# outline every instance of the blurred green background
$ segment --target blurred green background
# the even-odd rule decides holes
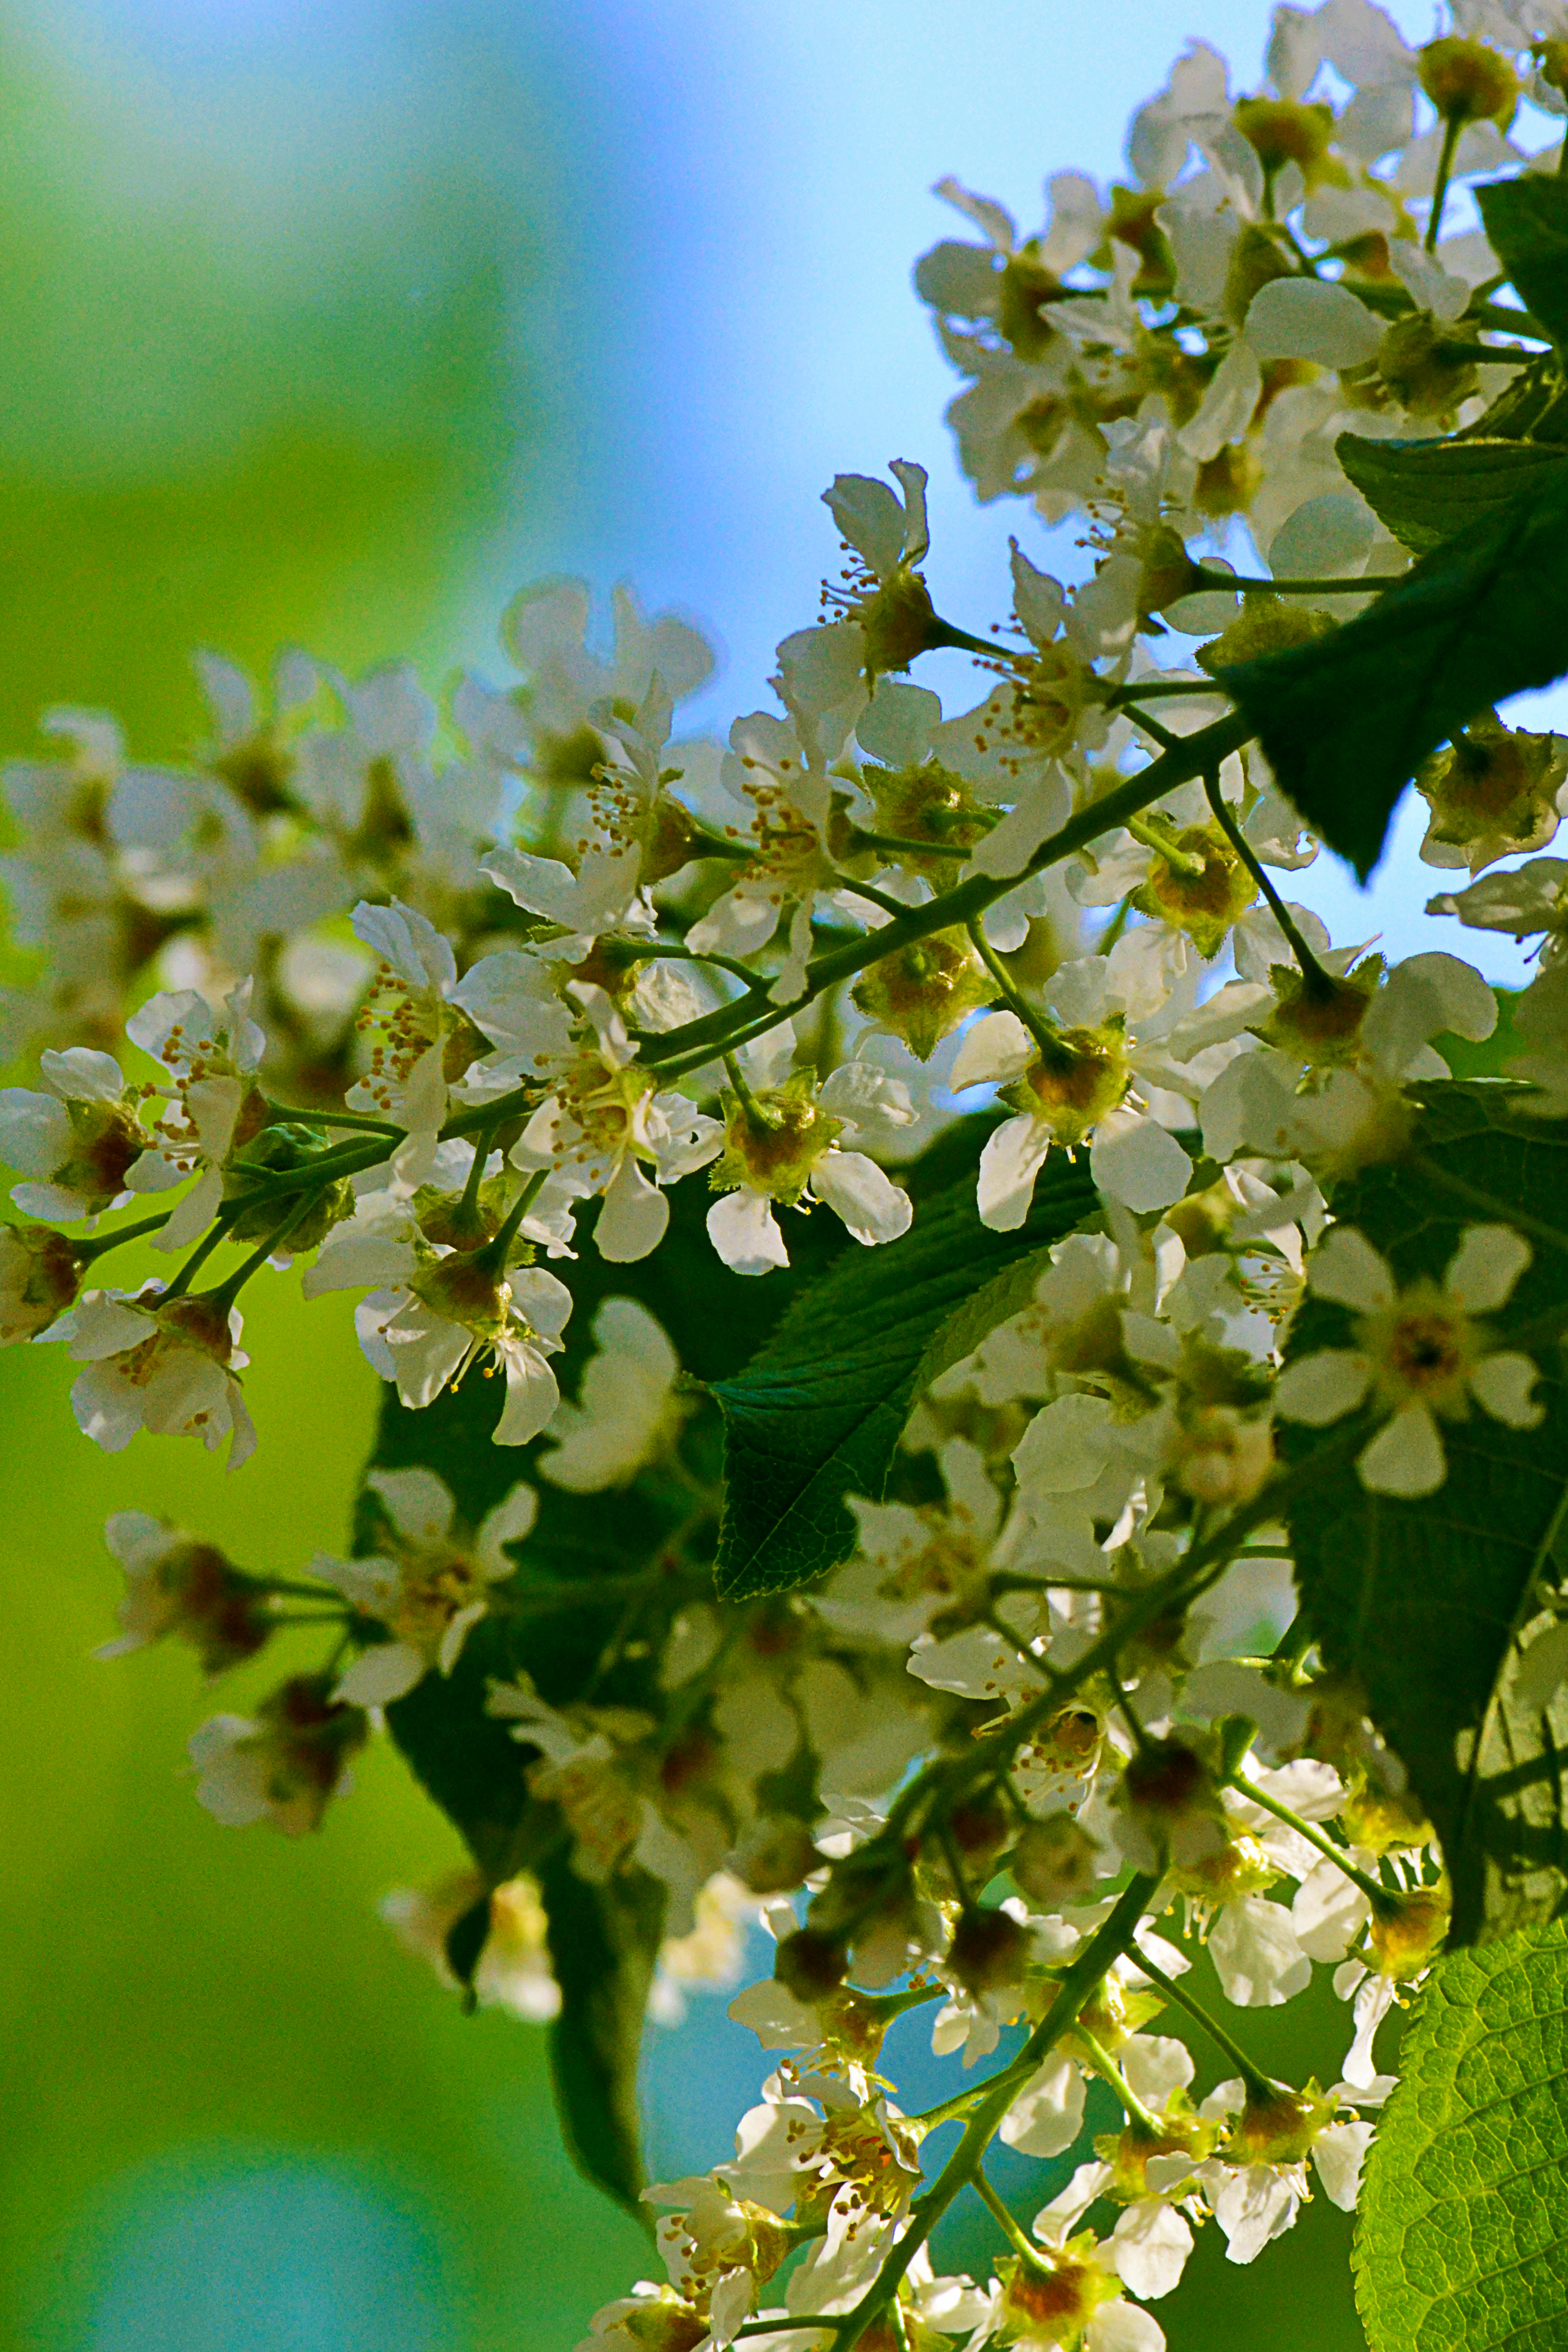
[[[981,94],[1030,166],[1112,162],[1117,125],[1188,26],[1166,0],[1128,9],[1121,78],[1097,76],[1089,150],[1075,139],[1086,83],[1034,76],[1051,123],[994,72],[1026,30],[1042,63],[1065,30],[1010,0],[987,0],[968,26],[921,0],[922,42],[899,44],[910,16],[887,5],[725,12],[691,0],[658,25],[635,7],[278,0],[61,0],[0,8],[0,305],[7,386],[0,433],[0,749],[30,751],[37,709],[58,700],[112,706],[142,756],[179,752],[200,725],[187,651],[208,643],[261,668],[289,640],[353,668],[391,653],[482,660],[500,591],[547,565],[637,562],[658,593],[706,603],[761,644],[806,613],[827,547],[808,499],[836,463],[879,465],[889,452],[840,418],[771,373],[776,286],[828,289],[815,326],[793,316],[797,366],[871,405],[914,383],[947,510],[967,516],[936,419],[945,383],[906,285],[909,258],[943,223],[919,192],[979,141]],[[234,1482],[196,1449],[148,1443],[109,1459],[77,1435],[65,1403],[69,1367],[42,1348],[0,1356],[0,1643],[6,1669],[0,1724],[0,2348],[68,2352],[557,2352],[647,2264],[635,2230],[572,2176],[553,2137],[539,2034],[492,2013],[468,2021],[377,1923],[376,1897],[449,1867],[456,1842],[384,1748],[371,1750],[320,1838],[220,1830],[193,1802],[183,1740],[213,1706],[245,1707],[247,1680],[205,1699],[184,1652],[96,1664],[119,1588],[100,1535],[107,1513],[133,1504],[183,1520],[254,1566],[286,1571],[342,1536],[377,1398],[343,1312],[269,1281],[247,1302],[260,1456]],[[778,185],[749,146],[765,103],[823,167],[785,175],[820,205],[840,115],[819,101],[825,76],[900,149],[896,204],[862,213],[898,257],[862,261],[861,282],[918,358],[844,383],[839,194],[795,242],[768,216]],[[1184,2293],[1160,2311],[1174,2352],[1267,2341],[1278,2352],[1354,2346],[1345,2222],[1319,2200],[1287,2247],[1243,2274],[1207,2231]],[[711,2000],[654,2044],[647,2090],[656,2171],[713,2162],[761,2063]],[[1283,2072],[1336,2068],[1349,2020],[1326,1996],[1260,2022],[1259,2053]],[[902,98],[832,65],[896,44]],[[1204,29],[1262,28],[1262,6],[1215,0]],[[956,2215],[947,2252],[979,2263],[991,2234]],[[1010,2164],[1022,2210],[1063,2171]],[[752,442],[684,425],[750,417]],[[757,699],[756,664],[729,708]]]

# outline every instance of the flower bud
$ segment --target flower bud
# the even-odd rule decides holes
[[[999,276],[998,327],[1020,360],[1031,364],[1042,359],[1058,335],[1048,317],[1048,306],[1069,293],[1058,277],[1040,261],[1035,239],[1008,257]]]
[[[0,1347],[28,1340],[47,1328],[77,1297],[82,1265],[69,1237],[47,1225],[27,1223],[0,1223]]]
[[[1228,1836],[1219,1794],[1205,1759],[1184,1740],[1174,1738],[1146,1742],[1131,1759],[1111,1800],[1123,1815],[1118,1836],[1130,1860],[1145,1868],[1174,1864],[1186,1868],[1222,1851]]]
[[[1270,977],[1276,1004],[1267,1019],[1253,1025],[1252,1033],[1265,1043],[1314,1068],[1328,1068],[1353,1061],[1359,1056],[1361,1025],[1381,982],[1384,962],[1379,954],[1364,957],[1350,974],[1340,978],[1323,971],[1303,973],[1292,966],[1271,966]]]
[[[1142,885],[1131,896],[1131,904],[1141,912],[1163,920],[1191,938],[1200,956],[1208,961],[1218,953],[1237,919],[1258,899],[1257,882],[1218,824],[1213,821],[1173,832],[1169,856],[1156,850]]]
[[[954,1803],[947,1816],[947,1827],[961,1855],[976,1872],[989,1874],[1007,1841],[1011,1826],[1011,1815],[994,1797],[981,1796]]]
[[[1063,1811],[1026,1825],[1007,1863],[1013,1878],[1024,1894],[1033,1901],[1049,1906],[1084,1901],[1091,1895],[1098,1880],[1099,1844],[1068,1812]]]
[[[1061,1030],[1040,1041],[1039,1058],[1021,1079],[1002,1091],[1008,1107],[1044,1119],[1058,1141],[1070,1147],[1082,1143],[1098,1122],[1121,1102],[1131,1078],[1121,1019],[1118,1016],[1099,1027]]]
[[[805,1824],[798,1821],[761,1818],[752,1823],[725,1864],[750,1891],[759,1895],[789,1893],[799,1887],[809,1874],[823,1866],[824,1858],[815,1845]]]
[[[1263,478],[1263,460],[1250,439],[1225,444],[1213,457],[1199,464],[1192,498],[1194,510],[1207,519],[1217,521],[1248,510]]]
[[[1003,2288],[996,2333],[1000,2342],[1059,2347],[1059,2352],[1077,2352],[1088,2326],[1100,2305],[1121,2295],[1121,2282],[1091,2258],[1092,2235],[1071,2241],[1055,2258],[1005,2257],[994,2265]]]
[[[961,777],[932,760],[899,770],[867,766],[861,779],[875,808],[877,830],[908,842],[930,842],[934,851],[965,850],[983,838],[997,819],[977,800]],[[908,852],[900,861],[943,880],[952,878],[954,859],[950,856],[922,858]]]
[[[1242,226],[1232,250],[1222,299],[1223,314],[1237,328],[1243,326],[1253,300],[1263,287],[1276,279],[1298,275],[1297,268],[1265,225],[1249,222]]]
[[[902,1039],[920,1060],[928,1062],[937,1045],[996,992],[994,983],[961,933],[934,933],[890,954],[871,966],[851,988],[851,1002],[875,1026]]]
[[[322,1153],[320,1134],[300,1122],[285,1121],[264,1126],[233,1158],[225,1177],[225,1198],[257,1189],[247,1170],[292,1171],[306,1166]],[[288,1235],[289,1252],[302,1253],[318,1246],[334,1224],[353,1213],[353,1186],[346,1178],[326,1185],[311,1208]],[[298,1202],[299,1193],[274,1195],[265,1192],[254,1206],[242,1212],[228,1228],[230,1239],[259,1241],[274,1231],[290,1202]]]
[[[1321,2130],[1333,2119],[1333,2102],[1316,2095],[1315,2085],[1301,2093],[1274,2084],[1266,2094],[1256,2088],[1249,2090],[1243,2111],[1229,2126],[1223,2143],[1224,2155],[1237,2164],[1290,2165],[1305,2159]]]
[[[1193,561],[1180,534],[1169,525],[1152,526],[1144,532],[1141,551],[1142,572],[1138,600],[1142,621],[1210,584],[1198,565]]]
[[[1240,614],[1216,637],[1196,650],[1197,665],[1212,677],[1222,677],[1226,667],[1292,650],[1331,632],[1337,625],[1331,615],[1296,601],[1257,593],[1247,595]]]
[[[762,1089],[746,1098],[726,1095],[725,1150],[713,1165],[709,1181],[715,1192],[743,1187],[790,1205],[798,1202],[816,1165],[842,1130],[843,1123],[819,1109],[814,1073],[807,1069],[794,1072],[782,1087]]]
[[[1451,1894],[1446,1878],[1432,1886],[1414,1889],[1381,1899],[1375,1906],[1367,1936],[1377,1973],[1402,1982],[1420,1974],[1439,1953],[1447,1937],[1451,1916]]]
[[[866,676],[870,686],[883,673],[906,671],[920,655],[942,645],[942,628],[923,578],[902,563],[889,577],[863,598],[855,614],[866,640]]]
[[[1419,1801],[1414,1794],[1379,1788],[1368,1780],[1363,1769],[1357,1768],[1351,1775],[1348,1794],[1338,1816],[1349,1843],[1377,1855],[1392,1851],[1421,1847],[1432,1842],[1435,1833]]]
[[[1519,80],[1508,58],[1484,42],[1449,34],[1426,44],[1417,53],[1420,87],[1446,122],[1466,123],[1489,119],[1506,132],[1517,108],[1520,93]]]
[[[1432,755],[1417,772],[1414,782],[1433,812],[1423,852],[1433,845],[1474,853],[1461,859],[1436,858],[1429,862],[1478,864],[1538,848],[1552,839],[1559,822],[1555,795],[1568,775],[1568,741],[1558,736],[1509,729],[1489,714],[1464,730],[1447,748]]]
[[[1328,161],[1334,126],[1333,110],[1327,103],[1306,103],[1260,95],[1238,100],[1233,110],[1236,126],[1258,155],[1267,178],[1270,179],[1288,163],[1297,164],[1310,190],[1324,180],[1339,176]]]
[[[1238,1411],[1230,1405],[1206,1405],[1183,1417],[1173,1439],[1171,1468],[1177,1486],[1194,1501],[1209,1506],[1240,1506],[1254,1500],[1268,1479],[1274,1465],[1274,1441],[1268,1417]]]
[[[1104,2193],[1113,2201],[1130,2205],[1150,2194],[1146,2168],[1153,2158],[1189,2156],[1194,2166],[1211,2156],[1219,2138],[1220,2124],[1173,2104],[1161,2118],[1163,2128],[1155,2133],[1135,2119],[1128,2122],[1121,2131],[1100,2136],[1094,2141],[1095,2154],[1111,2167],[1113,2176]]]
[[[1029,1932],[1006,1911],[971,1906],[960,1914],[944,1965],[967,1990],[975,1995],[1020,1981],[1030,1950]]]
[[[1385,332],[1374,360],[1378,376],[1403,407],[1416,416],[1440,418],[1451,414],[1478,389],[1477,362],[1486,355],[1473,331],[1438,321],[1424,310],[1394,320]]]
[[[1173,291],[1176,272],[1172,248],[1157,216],[1165,197],[1163,189],[1129,188],[1113,183],[1110,192],[1109,238],[1126,247],[1138,255],[1142,266],[1130,289],[1135,298],[1163,299]]]
[[[773,1977],[798,2000],[810,2007],[835,1993],[842,1984],[847,1965],[847,1947],[825,1932],[807,1926],[783,1938],[775,1949]]]
[[[254,1655],[268,1640],[273,1625],[266,1587],[235,1567],[219,1549],[138,1511],[113,1514],[105,1527],[105,1540],[126,1574],[127,1590],[117,1612],[121,1635],[96,1653],[102,1659],[125,1654],[167,1637],[181,1639],[196,1650],[205,1674],[212,1677]]]

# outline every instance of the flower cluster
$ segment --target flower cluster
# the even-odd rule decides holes
[[[1374,2037],[1442,1946],[1450,1895],[1436,1838],[1396,1760],[1298,1621],[1286,1497],[1319,1461],[1383,1510],[1440,1496],[1462,1440],[1534,1430],[1561,1319],[1531,1309],[1542,1222],[1451,1181],[1446,1252],[1360,1228],[1346,1188],[1401,1160],[1453,1044],[1493,1034],[1497,998],[1464,960],[1336,943],[1282,882],[1319,853],[1224,682],[1235,665],[1313,643],[1373,605],[1411,561],[1335,457],[1341,434],[1405,447],[1562,389],[1459,193],[1468,178],[1557,167],[1568,46],[1558,0],[1453,0],[1453,28],[1413,49],[1370,0],[1277,8],[1258,89],[1196,42],[1131,121],[1125,185],[1058,173],[1038,233],[952,181],[941,189],[978,234],[936,246],[916,277],[963,385],[950,416],[973,488],[1082,534],[1064,582],[1013,541],[999,616],[980,635],[935,610],[923,468],[837,478],[825,496],[847,560],[724,746],[673,731],[714,658],[697,630],[616,592],[613,655],[593,649],[584,587],[525,589],[502,620],[507,683],[464,677],[439,707],[402,666],[355,681],[292,654],[264,693],[207,655],[208,739],[179,768],[140,767],[100,714],[47,713],[58,752],[0,777],[17,844],[0,864],[28,968],[0,1010],[24,1081],[0,1091],[0,1158],[18,1177],[0,1237],[0,1343],[66,1345],[79,1427],[110,1451],[148,1430],[251,1454],[239,1293],[300,1263],[305,1297],[351,1291],[364,1356],[412,1415],[366,1483],[355,1549],[270,1579],[134,1510],[109,1523],[128,1584],[115,1654],[177,1636],[213,1676],[311,1641],[274,1687],[192,1739],[199,1801],[222,1822],[310,1830],[383,1724],[416,1763],[431,1721],[486,1790],[451,1798],[470,1859],[438,1888],[389,1896],[385,1916],[449,1988],[539,2020],[574,1998],[560,1898],[611,1906],[666,2017],[691,1985],[736,1985],[765,1929],[773,1969],[731,2005],[779,2063],[710,2171],[649,2189],[668,2275],[601,2311],[583,2352],[900,2343],[1161,2352],[1152,2315],[1207,2225],[1249,2263],[1319,2188],[1348,2208],[1383,2096]],[[970,1225],[1009,1282],[916,1384],[886,1491],[847,1497],[855,1533],[808,1587],[721,1598],[720,1412],[648,1300],[695,1289],[716,1330],[800,1280],[800,1258],[921,1246],[925,1171],[951,1145],[974,1185]],[[1427,863],[1465,877],[1432,910],[1542,942],[1539,974],[1514,1005],[1510,1099],[1531,1119],[1568,1112],[1568,861],[1544,855],[1568,806],[1568,742],[1478,710],[1419,770]],[[1337,2081],[1279,2084],[1183,1983],[1199,1949],[1237,2012],[1284,2003],[1325,1966],[1353,2013]],[[900,2109],[883,2038],[924,2007],[936,2054],[995,2064],[921,2114]],[[1003,2240],[988,2279],[933,2268],[931,2229],[973,2182]],[[993,2138],[1030,2158],[1081,2160],[1026,2230],[984,2178]],[[976,664],[970,707],[951,709],[910,672],[939,648]],[[1095,1199],[1075,1231],[1041,1222],[1063,1174]],[[1531,1689],[1561,1675],[1555,1628],[1524,1654]],[[144,1243],[141,1280],[106,1287],[98,1260]],[[1200,2088],[1189,2027],[1224,2071]],[[1122,2121],[1089,2135],[1089,2087]]]

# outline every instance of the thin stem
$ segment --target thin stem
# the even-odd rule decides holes
[[[983,2169],[976,2169],[972,2185],[1015,2249],[1031,2262],[1038,2263],[1041,2250],[1032,2243],[1019,2224],[1005,2205],[986,2178]]]
[[[474,1212],[495,1131],[492,1124],[475,1138],[472,1160],[459,1204],[459,1213]]]
[[[985,2149],[1009,2107],[1017,2080],[1033,2073],[1072,2025],[1116,1958],[1127,1950],[1156,1881],[1142,1874],[1131,1882],[1106,1920],[1065,1972],[1052,2003],[1014,2065],[989,2080],[952,2157],[930,2189],[913,2200],[906,2230],[892,2247],[877,2277],[858,2304],[836,2324],[836,2352],[848,2352],[895,2299],[899,2286],[915,2255],[963,2186],[977,2175]]]
[[[1133,839],[1157,855],[1173,872],[1200,880],[1205,873],[1205,861],[1199,854],[1180,848],[1163,824],[1136,816],[1129,820],[1127,830]]]
[[[986,938],[982,921],[977,917],[964,927],[971,942],[1006,1004],[1022,1021],[1038,1044],[1047,1051],[1054,1047],[1057,1041],[1047,1024],[1028,1004],[1001,962],[997,954]]]
[[[551,1171],[544,1168],[530,1176],[491,1242],[486,1245],[486,1254],[494,1255],[500,1269],[504,1270],[508,1253],[527,1213],[545,1184]]]
[[[1130,2119],[1152,2135],[1159,2136],[1167,2126],[1139,2097],[1126,2079],[1123,2072],[1109,2051],[1080,2023],[1074,2030],[1075,2043],[1083,2049],[1094,2069],[1116,2094]],[[1142,1954],[1134,1948],[1134,1965],[1142,1966]]]
[[[1364,1893],[1377,1909],[1387,1906],[1390,1891],[1352,1862],[1347,1853],[1321,1831],[1247,1778],[1233,1774],[1228,1786],[1297,1832],[1326,1858],[1334,1862],[1346,1876]]]
[[[1128,893],[1118,904],[1096,943],[1096,952],[1101,955],[1109,955],[1125,931],[1133,908],[1133,893]]]
[[[404,1131],[393,1124],[369,1117],[353,1114],[296,1108],[268,1100],[267,1108],[271,1118],[277,1121],[364,1131],[399,1139]]]
[[[971,1907],[973,1900],[970,1891],[967,1874],[949,1820],[944,1818],[937,1823],[937,1834],[946,1865],[961,1904],[967,1909]]]
[[[1263,591],[1284,594],[1375,593],[1392,583],[1392,577],[1309,578],[1245,577],[1198,565],[1205,588],[1227,588],[1241,591]]]
[[[1224,690],[1217,680],[1191,680],[1148,678],[1125,684],[1113,689],[1104,699],[1104,708],[1117,709],[1131,701],[1183,697],[1224,698]],[[1218,576],[1211,572],[1210,579]]]
[[[735,1055],[731,1053],[724,1055],[724,1066],[732,1089],[752,1125],[770,1130],[776,1129],[780,1123],[780,1116],[776,1109],[761,1102],[752,1088]]]
[[[1204,778],[1205,793],[1215,817],[1231,845],[1253,878],[1286,939],[1304,977],[1327,994],[1332,991],[1332,979],[1323,969],[1237,822],[1221,792],[1217,769]]]
[[[168,1223],[172,1212],[142,1220],[96,1239],[85,1239],[75,1244],[75,1255],[79,1265],[85,1266],[116,1247],[160,1230]]]
[[[331,1586],[268,1577],[258,1577],[251,1580],[255,1585],[268,1594],[326,1602],[333,1594],[334,1589]]]
[[[931,631],[928,642],[934,648],[942,647],[971,652],[986,659],[1025,664],[1034,658],[1032,651],[1006,647],[998,643],[986,641],[939,618]]]
[[[1424,240],[1424,250],[1429,254],[1435,253],[1445,207],[1448,183],[1463,121],[1462,115],[1456,110],[1446,121]]]
[[[695,950],[683,942],[673,943],[661,940],[649,952],[649,961],[667,959],[691,961],[722,970],[744,982],[750,991],[765,992],[769,983],[766,979],[755,973],[737,959],[718,952]]]
[[[163,1293],[162,1297],[164,1302],[185,1295],[194,1277],[221,1241],[226,1238],[226,1227],[221,1223],[216,1223],[200,1241]]]
[[[215,1305],[225,1307],[231,1303],[240,1289],[267,1262],[292,1231],[317,1204],[314,1197],[308,1195],[290,1205],[289,1211],[274,1229],[225,1281],[210,1293]]]
[[[1121,706],[1122,714],[1139,727],[1164,751],[1174,750],[1182,739],[1132,702]]]
[[[1273,2097],[1276,2086],[1223,2026],[1218,2023],[1200,2002],[1152,1960],[1141,1946],[1135,1954],[1135,1965],[1176,2005],[1185,2011],[1236,2067],[1250,2095],[1260,2098]]]
[[[967,859],[971,854],[969,847],[951,846],[934,842],[922,842],[900,836],[866,831],[857,828],[857,840],[861,844],[905,855],[934,856],[962,861]]]
[[[834,874],[833,886],[848,895],[858,897],[896,919],[908,913],[908,902],[899,900],[871,886],[840,874]]]
[[[714,1047],[747,1043],[798,1012],[804,1003],[886,956],[938,930],[965,925],[1025,878],[1022,873],[997,878],[977,874],[920,906],[904,909],[889,926],[816,956],[808,966],[802,997],[740,1026],[735,1022],[736,1007],[726,1007],[663,1034],[658,1049],[644,1058],[669,1080],[710,1061]],[[1118,788],[1089,803],[1040,845],[1023,871],[1030,875],[1049,868],[1205,770],[1250,740],[1255,730],[1244,714],[1234,710],[1163,753]]]

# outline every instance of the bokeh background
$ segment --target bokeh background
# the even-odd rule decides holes
[[[352,668],[406,651],[437,681],[460,661],[500,676],[493,615],[522,579],[564,568],[688,610],[717,631],[726,659],[696,715],[713,729],[762,702],[774,639],[810,618],[836,538],[816,495],[833,474],[917,457],[931,469],[938,604],[980,627],[995,613],[1007,530],[1042,553],[1030,515],[972,506],[939,418],[952,388],[909,282],[913,257],[953,224],[929,187],[946,170],[1036,219],[1047,170],[1115,171],[1122,123],[1190,32],[1213,39],[1254,80],[1266,23],[1261,0],[6,0],[0,11],[0,751],[30,751],[37,709],[65,700],[118,709],[142,756],[177,754],[197,731],[189,647],[206,643],[258,666],[291,640]],[[98,1664],[117,1591],[101,1520],[131,1503],[184,1520],[256,1566],[287,1571],[342,1534],[377,1390],[331,1302],[306,1316],[282,1282],[247,1301],[261,1454],[232,1485],[209,1457],[147,1443],[109,1460],[78,1436],[64,1406],[68,1368],[47,1349],[0,1357],[0,2347],[56,2352],[562,2352],[647,2263],[636,2230],[578,2182],[557,2150],[537,2032],[491,2014],[467,2021],[376,1921],[376,1897],[448,1866],[455,1842],[385,1749],[371,1751],[321,1835],[302,1844],[218,1829],[192,1801],[182,1742],[205,1708],[184,1653]],[[1163,2319],[1174,2352],[1354,2347],[1346,2222],[1319,2200],[1289,2243],[1248,2273],[1226,2272],[1214,2231]],[[655,2034],[646,2083],[654,2166],[666,2176],[711,2163],[760,2065],[752,2039],[700,1999],[686,2026]],[[1405,873],[1362,898],[1327,860],[1302,885],[1343,937],[1381,931],[1398,951],[1453,943]],[[1259,2022],[1259,2054],[1281,2070],[1338,2067],[1345,2012],[1318,1997]],[[1021,2209],[1056,2173],[1012,2159]],[[949,2252],[980,2260],[985,2239],[960,2214]],[[1407,34],[1430,33],[1427,0],[1394,0]],[[1518,976],[1505,943],[1487,969]]]

